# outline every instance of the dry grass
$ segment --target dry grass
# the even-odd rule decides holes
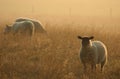
[[[2,30],[3,28],[1,26],[0,43],[0,79],[119,79],[120,77],[120,48],[119,50],[120,44],[120,36],[119,38],[120,33],[119,31],[120,27],[116,26],[111,27],[103,26],[96,27],[94,26],[84,26],[77,24],[71,24],[53,25],[47,24],[46,27],[48,34],[47,36],[41,35],[35,36],[32,42],[27,40],[20,37],[13,37],[12,35],[6,36],[2,34]],[[107,64],[103,73],[101,73],[99,69],[94,73],[89,72],[85,75],[84,73],[83,75],[83,67],[79,59],[79,56],[80,42],[77,38],[77,35],[82,35],[82,36],[86,35],[91,36],[91,35],[95,36],[95,40],[99,40],[103,41],[106,45],[108,49],[108,60]]]

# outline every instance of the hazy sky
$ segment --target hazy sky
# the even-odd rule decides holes
[[[70,15],[71,12],[71,15],[89,16],[110,16],[110,11],[113,17],[114,16],[119,16],[120,18],[120,0],[0,0],[0,12],[1,14],[10,15],[17,14],[15,15],[29,14],[50,15]]]

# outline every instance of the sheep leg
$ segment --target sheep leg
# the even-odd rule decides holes
[[[102,62],[101,63],[101,73],[103,70],[103,66],[104,68],[105,61],[104,61]]]
[[[86,68],[87,68],[85,63],[84,65],[83,63],[84,67],[84,72],[86,72]]]
[[[93,65],[92,63],[91,67],[92,71],[95,70],[96,70],[96,65],[95,64]]]

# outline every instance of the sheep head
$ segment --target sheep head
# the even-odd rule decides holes
[[[84,36],[86,37],[77,36],[79,37],[77,38],[82,40],[82,46],[87,46],[91,44],[91,39],[95,38],[93,36],[89,37]]]

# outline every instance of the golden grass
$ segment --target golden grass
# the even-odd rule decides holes
[[[120,33],[119,31],[120,27],[116,26],[109,27],[107,26],[98,26],[100,27],[94,26],[84,26],[77,24],[65,24],[57,25],[47,24],[46,27],[48,35],[47,36],[41,35],[36,35],[32,41],[27,40],[20,37],[13,37],[12,35],[6,36],[2,34],[2,30],[3,28],[1,26],[0,43],[0,79],[119,79],[120,77],[120,48],[119,50],[120,44],[120,36],[119,38]],[[79,35],[85,36],[83,35],[91,36],[91,35],[95,37],[94,41],[95,40],[98,40],[103,41],[106,45],[108,49],[108,61],[106,65],[103,73],[100,72],[99,67],[99,65],[97,71],[92,73],[88,71],[87,75],[83,74],[83,67],[79,59],[80,42],[81,41],[77,39],[78,34]]]

